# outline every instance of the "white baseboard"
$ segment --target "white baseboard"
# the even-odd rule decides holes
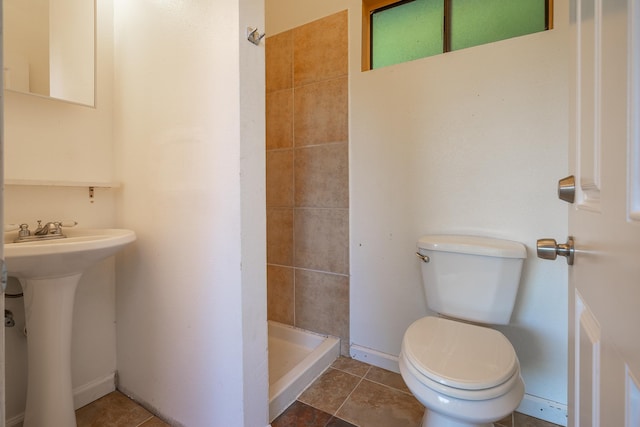
[[[24,412],[7,419],[5,423],[6,427],[22,427],[24,418]]]
[[[103,377],[96,379],[73,389],[74,401],[74,409],[80,408],[98,399],[115,390],[115,371]]]
[[[516,410],[517,412],[547,421],[548,422],[563,426],[567,426],[567,406],[559,403],[541,398],[531,395],[525,394],[525,395],[520,405]]]
[[[398,357],[384,353],[368,348],[353,344],[350,345],[350,354],[352,358],[363,362],[372,365],[394,372],[399,373],[399,361]]]
[[[541,398],[531,395],[526,394],[516,411],[542,420],[563,426],[567,426],[567,406],[559,403]],[[399,373],[399,361],[398,357],[384,353],[368,348],[352,344],[350,348],[350,354],[352,358],[393,372]]]
[[[94,380],[73,389],[74,409],[77,409],[86,405],[94,401],[115,390],[115,372]],[[24,411],[6,420],[6,427],[21,427],[24,420]]]

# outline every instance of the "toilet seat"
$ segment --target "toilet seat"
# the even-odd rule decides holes
[[[441,318],[429,316],[419,319],[410,326],[405,333],[402,345],[403,356],[416,379],[428,387],[450,396],[470,400],[484,400],[499,396],[509,390],[519,378],[519,362],[512,346],[505,336],[496,330]]]

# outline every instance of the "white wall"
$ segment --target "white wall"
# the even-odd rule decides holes
[[[263,27],[262,2],[255,0],[133,2],[120,0],[115,3],[115,137],[120,178],[125,184],[119,202],[119,224],[135,230],[139,238],[118,264],[117,305],[117,362],[121,389],[150,406],[177,426],[267,426],[268,383],[267,378],[264,158],[264,46],[256,47],[245,40],[245,26]]]
[[[416,240],[425,233],[475,233],[521,241],[528,247],[528,258],[511,326],[501,328],[513,343],[520,359],[528,396],[520,410],[561,423],[565,420],[562,405],[566,404],[567,270],[565,264],[539,261],[535,256],[535,240],[548,235],[562,240],[567,234],[567,207],[555,197],[556,180],[567,174],[568,102],[568,2],[556,2],[555,30],[361,73],[361,4],[360,0],[319,2],[288,0],[266,0],[267,32],[272,35],[349,7],[350,18],[350,136],[351,328],[352,354],[371,362],[393,368],[404,331],[412,321],[427,314],[417,263],[414,255]]]

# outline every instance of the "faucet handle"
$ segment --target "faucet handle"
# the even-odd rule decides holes
[[[22,224],[8,223],[9,224],[4,224],[4,232],[8,232],[13,231],[20,229]]]
[[[18,233],[18,236],[22,238],[23,237],[29,237],[31,234],[29,229],[28,228],[28,224],[24,223],[22,225],[21,223],[19,227],[20,229]]]

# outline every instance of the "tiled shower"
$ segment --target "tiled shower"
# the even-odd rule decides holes
[[[348,11],[338,13],[266,38],[266,168],[268,319],[316,332],[341,337],[341,353],[347,356],[349,347],[349,217],[348,152]]]

